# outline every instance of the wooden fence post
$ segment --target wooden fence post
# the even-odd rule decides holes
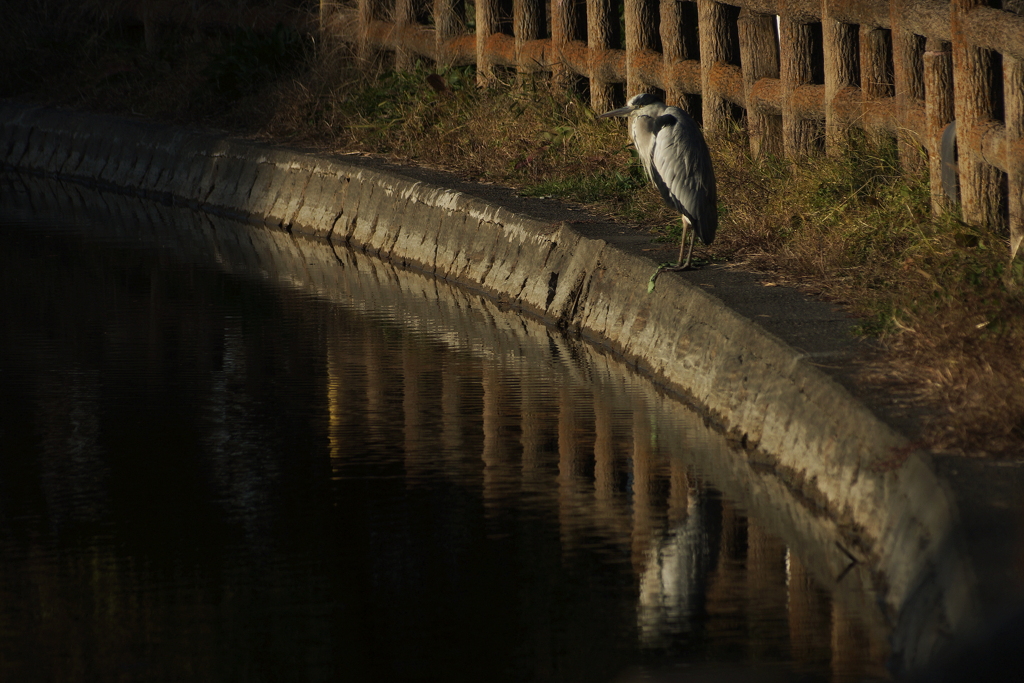
[[[1007,162],[1010,244],[1010,261],[1016,257],[1024,238],[1024,152],[1024,93],[1024,63],[1021,59],[1004,54],[1003,61]]]
[[[661,0],[660,7],[662,52],[665,68],[669,71],[680,62],[688,60],[699,60],[699,22],[696,2],[681,2],[677,0]],[[665,103],[677,106],[697,119],[700,100],[699,96],[687,92],[675,86],[674,82],[670,82],[666,84]]]
[[[446,45],[450,41],[461,35],[465,29],[465,7],[462,0],[434,0],[434,7],[433,11],[435,31],[435,46],[439,67],[448,65]]]
[[[957,123],[961,203],[964,220],[970,224],[996,226],[1000,221],[1000,172],[984,162],[974,144],[981,124],[993,117],[992,79],[993,61],[991,53],[970,43],[966,33],[966,15],[969,10],[982,4],[982,0],[953,0],[951,6],[951,28],[953,59],[954,104]]]
[[[798,110],[795,92],[800,86],[813,84],[813,33],[810,25],[785,15],[780,15],[780,77],[783,94],[782,114],[783,144],[785,156],[792,158],[807,155],[813,150],[815,139],[818,134],[818,125],[816,121],[807,118]]]
[[[357,15],[358,19],[357,56],[360,61],[369,62],[373,56],[374,52],[369,43],[368,38],[369,27],[372,22],[379,19],[383,16],[383,5],[382,0],[358,0]]]
[[[861,24],[859,37],[861,77],[861,92],[865,109],[873,102],[892,97],[894,88],[890,57],[892,53],[891,35],[890,30]],[[866,128],[866,137],[871,145],[879,146],[890,136],[884,131]]]
[[[860,25],[860,42],[861,88],[866,100],[880,99],[893,96],[893,77],[889,67],[888,57],[891,53],[891,36],[889,30],[864,25]]]
[[[396,34],[401,35],[403,31],[415,22],[415,13],[414,0],[394,0],[394,12],[392,20]],[[400,70],[410,70],[415,62],[415,54],[405,48],[401,41],[397,41],[395,52],[395,69]]]
[[[575,36],[576,28],[576,15],[575,0],[550,0],[551,32],[551,41],[554,54],[556,59],[552,65],[552,83],[554,87],[564,89],[569,87],[571,78],[571,71],[563,62],[563,51],[569,43]]]
[[[904,27],[911,8],[908,0],[890,0],[890,23],[892,36],[894,92],[898,122],[907,121],[914,110],[919,112],[924,96],[922,52],[923,52],[923,39],[915,35]],[[901,168],[906,172],[919,171],[922,167],[924,160],[920,149],[926,146],[915,140],[902,126],[897,133],[898,152]]]
[[[953,75],[952,56],[949,44],[937,39],[929,38],[926,42],[923,59],[924,67],[925,121],[926,146],[928,151],[929,179],[932,213],[938,215],[949,208],[953,202],[944,194],[942,182],[942,161],[940,155],[941,138],[946,125],[954,119]]]
[[[476,0],[476,52],[477,84],[481,86],[489,84],[494,78],[494,61],[487,55],[486,44],[491,35],[498,32],[499,26],[499,0]]]
[[[638,65],[645,51],[655,49],[658,37],[657,24],[654,20],[655,13],[652,11],[651,0],[625,0],[626,85],[627,96],[645,92],[652,92],[655,86],[641,75]]]
[[[617,21],[617,16],[613,16],[611,0],[587,0],[587,34],[589,69],[589,82],[591,105],[594,111],[604,112],[613,108],[613,84],[601,77],[596,66],[605,50],[611,49],[614,29],[613,20]]]
[[[542,23],[544,15],[544,7],[541,0],[515,0],[513,8],[513,30],[515,42],[517,71],[520,75],[531,73],[534,69],[523,63],[522,53],[524,44],[530,41],[541,38]]]
[[[860,77],[857,68],[859,58],[856,26],[833,19],[833,8],[837,0],[826,0],[823,4],[823,14],[822,18],[825,94],[825,148],[828,155],[835,156],[845,153],[847,147],[849,130],[852,122],[838,115],[837,98],[841,97],[848,88],[856,88]]]
[[[685,50],[680,29],[681,23],[681,3],[674,0],[660,0],[659,7],[660,32],[663,58],[667,73],[671,66],[685,59],[684,55]],[[685,93],[681,92],[673,83],[666,83],[664,103],[674,106],[678,106],[685,101]]]
[[[776,15],[754,14],[745,8],[740,13],[738,23],[740,58],[742,69],[745,101],[747,110],[747,126],[751,152],[754,157],[782,154],[781,118],[764,111],[753,103],[751,94],[755,83],[762,78],[779,78],[779,68]]]
[[[729,120],[729,102],[715,91],[711,79],[711,73],[716,64],[727,62],[729,55],[729,35],[724,6],[714,0],[698,0],[702,105],[703,127],[707,132],[723,128]]]

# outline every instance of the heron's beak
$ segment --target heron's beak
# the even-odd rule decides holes
[[[597,118],[616,117],[623,117],[628,116],[635,108],[628,106],[622,108],[607,112],[598,116]]]

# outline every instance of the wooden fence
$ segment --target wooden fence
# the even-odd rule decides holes
[[[798,156],[819,151],[838,153],[850,128],[861,128],[870,136],[896,138],[904,165],[921,163],[923,149],[929,164],[934,210],[946,208],[948,200],[942,189],[941,136],[955,118],[958,149],[959,200],[967,223],[1009,228],[1011,259],[1024,239],[1024,22],[1024,0],[1003,0],[1007,9],[989,7],[980,0],[733,0],[728,4],[710,0],[478,0],[474,6],[460,0],[360,0],[352,6],[321,0],[321,27],[330,34],[356,44],[363,57],[379,50],[394,51],[399,69],[422,57],[440,64],[475,64],[481,81],[491,79],[498,69],[548,73],[555,82],[583,81],[595,111],[612,108],[617,86],[628,94],[661,91],[668,102],[687,108],[710,130],[745,114],[752,152]]]

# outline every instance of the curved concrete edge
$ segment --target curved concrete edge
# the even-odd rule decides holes
[[[454,350],[460,359],[492,363],[525,378],[544,367],[552,392],[539,392],[535,397],[551,408],[561,388],[590,386],[583,411],[631,408],[630,417],[603,415],[607,425],[625,419],[640,453],[624,454],[642,469],[652,466],[651,448],[685,465],[695,465],[701,479],[735,502],[755,521],[750,532],[759,537],[762,531],[781,540],[799,565],[792,580],[806,586],[808,572],[838,613],[851,616],[846,629],[862,633],[875,653],[889,652],[891,627],[883,606],[877,602],[870,567],[853,567],[841,548],[846,542],[831,520],[817,513],[774,476],[759,474],[747,456],[698,413],[651,382],[637,384],[635,371],[601,347],[559,331],[496,300],[423,272],[398,267],[358,251],[278,230],[260,229],[187,208],[163,205],[128,194],[96,191],[76,183],[61,183],[42,176],[21,176],[16,179],[22,206],[38,207],[38,218],[59,224],[70,216],[87,214],[99,240],[120,244],[130,243],[161,254],[161,261],[186,264],[264,283],[278,283],[292,291],[281,297],[314,295],[378,322],[383,311],[389,328],[397,325],[422,343]],[[645,565],[640,578],[641,607],[673,600],[674,583],[663,576],[686,536],[690,518],[674,521],[675,531],[655,546],[634,548]],[[675,424],[679,439],[663,439],[664,425]],[[621,498],[616,509],[628,516],[631,503]],[[524,485],[533,486],[536,472],[523,471]],[[766,558],[757,552],[749,558],[757,563]],[[9,186],[0,174],[0,194]],[[646,630],[651,627],[651,613],[645,613]],[[67,232],[69,239],[81,238],[81,233]]]
[[[884,465],[909,447],[905,440],[795,350],[681,278],[663,274],[654,293],[647,294],[647,281],[656,265],[579,233],[566,224],[538,221],[465,194],[347,162],[131,120],[0,102],[0,161],[8,168],[37,172],[180,203],[342,243],[486,293],[610,348],[659,382],[687,396],[746,444],[752,455],[774,468],[788,486],[834,520],[861,556],[876,567],[887,588],[886,600],[895,615],[928,582],[943,574],[966,588],[946,606],[944,618],[954,633],[970,618],[971,606],[969,566],[950,566],[947,551],[954,540],[955,514],[950,497],[923,453],[912,453],[897,470]]]

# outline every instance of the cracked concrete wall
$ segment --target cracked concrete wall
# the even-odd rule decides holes
[[[946,558],[955,518],[951,502],[923,454],[913,453],[897,471],[877,466],[907,446],[906,439],[875,418],[869,410],[797,352],[712,296],[678,278],[662,277],[654,293],[646,292],[653,263],[578,233],[566,224],[539,221],[465,194],[347,162],[135,121],[0,103],[0,161],[7,167],[46,174],[191,206],[324,239],[479,290],[614,350],[657,381],[690,398],[751,450],[752,456],[773,467],[785,484],[831,519],[863,559],[874,563],[886,580],[890,605],[895,611],[920,589],[923,576],[960,576],[968,570]],[[968,613],[966,592],[949,605],[946,618],[955,625]]]

